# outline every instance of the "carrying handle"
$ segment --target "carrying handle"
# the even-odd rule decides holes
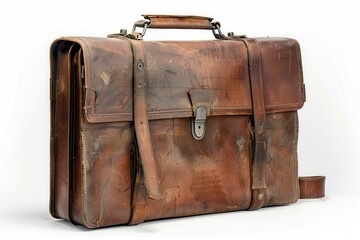
[[[221,39],[225,37],[221,32],[220,28],[221,26],[219,22],[213,20],[213,18],[207,17],[198,16],[178,15],[149,15],[143,14],[144,20],[139,20],[134,23],[132,31],[130,35],[132,37],[139,40],[143,38],[148,28],[169,29],[197,29],[212,30],[213,33],[216,39]],[[143,32],[136,32],[137,27],[143,28]]]

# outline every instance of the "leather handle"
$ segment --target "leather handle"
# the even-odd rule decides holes
[[[198,16],[180,15],[142,15],[145,19],[136,21],[133,26],[132,33],[127,36],[134,39],[141,40],[145,34],[148,28],[167,29],[195,29],[212,30],[213,33],[216,39],[221,39],[225,38],[220,29],[221,25],[218,21],[213,21],[213,18],[207,17]],[[137,27],[143,28],[142,33],[136,31]]]
[[[211,22],[212,22],[213,18],[198,16],[173,15],[142,15],[144,18],[149,20],[150,22],[148,28],[174,29],[213,29],[213,26]],[[142,26],[137,26],[140,27]]]

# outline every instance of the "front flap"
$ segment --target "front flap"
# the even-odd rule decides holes
[[[143,46],[145,53],[145,64],[147,91],[147,107],[149,119],[160,119],[193,116],[192,104],[189,95],[190,91],[198,89],[207,89],[213,91],[214,95],[210,108],[210,116],[223,115],[243,115],[252,113],[251,96],[248,67],[248,59],[246,46],[242,42],[226,40],[214,40],[210,41],[179,41],[159,42],[143,41]],[[131,46],[127,41],[121,39],[105,38],[62,38],[56,41],[53,46],[64,41],[76,42],[81,46],[84,56],[86,96],[84,105],[87,121],[95,122],[133,121],[133,58]],[[300,109],[304,102],[304,92],[299,44],[295,40],[284,38],[257,38],[261,49],[262,57],[262,71],[265,107],[267,112],[280,112]]]

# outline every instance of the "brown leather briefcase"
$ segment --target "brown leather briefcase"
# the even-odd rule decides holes
[[[226,36],[221,33],[220,23],[205,17],[183,16],[144,15],[145,19],[135,23],[133,30],[129,35],[124,29],[105,38],[83,37],[60,38],[53,43],[50,50],[51,70],[51,186],[50,213],[56,218],[61,218],[91,228],[124,224],[137,224],[147,220],[240,210],[252,210],[267,206],[294,203],[300,198],[324,197],[324,177],[298,178],[297,144],[298,136],[298,110],[304,105],[305,97],[299,42],[288,38],[249,38],[231,33]],[[207,41],[143,41],[144,33],[150,28],[207,29],[212,31],[216,39]],[[136,28],[143,28],[142,32],[136,32]]]

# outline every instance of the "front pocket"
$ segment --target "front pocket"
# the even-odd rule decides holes
[[[221,117],[208,117],[206,133],[203,139],[195,140],[191,133],[191,119],[185,118],[150,121],[150,133],[156,161],[162,196],[160,200],[147,199],[146,214],[145,220],[153,219],[193,215],[244,209],[249,207],[251,198],[250,175],[250,145],[249,116],[221,116]]]

